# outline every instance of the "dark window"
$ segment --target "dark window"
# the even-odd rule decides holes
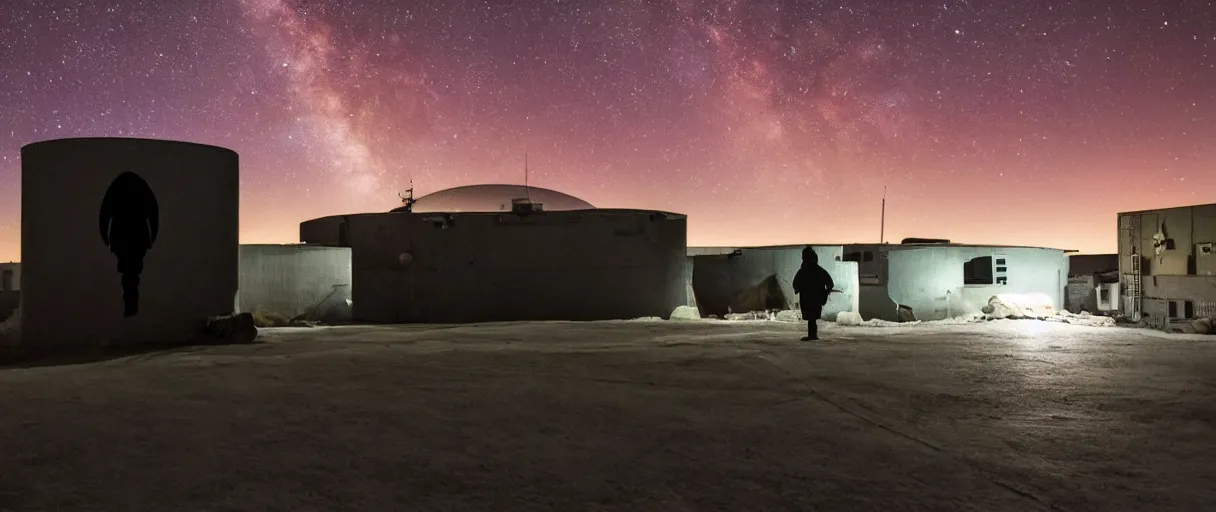
[[[1190,319],[1195,317],[1194,306],[1194,301],[1184,301],[1184,318]]]
[[[3,270],[2,275],[0,278],[0,290],[5,291],[13,291],[13,287],[14,273],[12,270]]]
[[[965,263],[963,269],[965,285],[989,285],[994,284],[993,267],[992,263],[993,259],[990,255],[971,259]]]
[[[843,258],[843,261],[862,262],[872,262],[874,259],[874,253],[870,251],[861,251],[855,252],[846,253]]]
[[[997,258],[995,262],[996,265],[1006,265],[1006,259],[1004,258]]]
[[[1168,301],[1168,318],[1177,318],[1177,301]]]

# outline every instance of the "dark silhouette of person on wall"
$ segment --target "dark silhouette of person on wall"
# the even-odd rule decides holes
[[[103,198],[99,216],[99,228],[103,242],[117,258],[117,270],[121,275],[125,318],[138,314],[140,274],[143,270],[144,258],[156,240],[159,226],[159,215],[157,199],[147,182],[135,173],[123,172],[112,181]]]
[[[802,251],[802,263],[793,280],[792,287],[795,293],[800,295],[800,307],[803,317],[808,323],[808,336],[801,338],[802,341],[818,341],[817,330],[817,321],[822,315],[823,308],[834,286],[834,282],[828,272],[818,264],[818,257],[812,248],[808,246]]]

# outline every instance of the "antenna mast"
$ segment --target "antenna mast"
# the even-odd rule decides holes
[[[412,212],[412,208],[417,201],[414,197],[414,187],[412,177],[410,180],[410,187],[406,190],[407,194],[403,196],[400,192],[398,195],[402,202],[404,211],[408,213]]]
[[[528,164],[528,153],[526,147],[525,150],[524,160],[525,166],[525,184],[524,182],[526,198],[531,203],[530,196],[529,179]]]
[[[880,227],[880,244],[885,243],[885,199],[887,188],[888,187],[884,186],[882,198],[881,214]]]

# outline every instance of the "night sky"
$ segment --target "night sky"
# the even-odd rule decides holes
[[[2,0],[0,15],[0,260],[19,260],[20,146],[34,141],[73,136],[137,136],[195,141],[233,148],[242,156],[242,242],[296,242],[299,221],[331,214],[389,210],[412,178],[419,194],[471,183],[522,183],[525,148],[533,184],[578,196],[598,206],[660,209],[688,214],[690,246],[875,241],[879,235],[881,190],[888,188],[886,238],[941,237],[963,242],[1044,245],[1099,253],[1115,250],[1115,212],[1216,201],[1216,2],[1208,0],[1133,1],[705,0],[430,1],[384,0]]]

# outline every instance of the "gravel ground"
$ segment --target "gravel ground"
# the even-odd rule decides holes
[[[1094,510],[1216,510],[1216,344],[1203,337],[1166,336],[1147,331],[1016,321],[881,328],[822,326],[827,343],[799,343],[802,325],[777,322],[634,322],[530,323],[263,330],[264,344],[182,349],[81,364],[0,370],[0,457],[0,510],[197,511],[482,510],[639,511],[746,510]]]

